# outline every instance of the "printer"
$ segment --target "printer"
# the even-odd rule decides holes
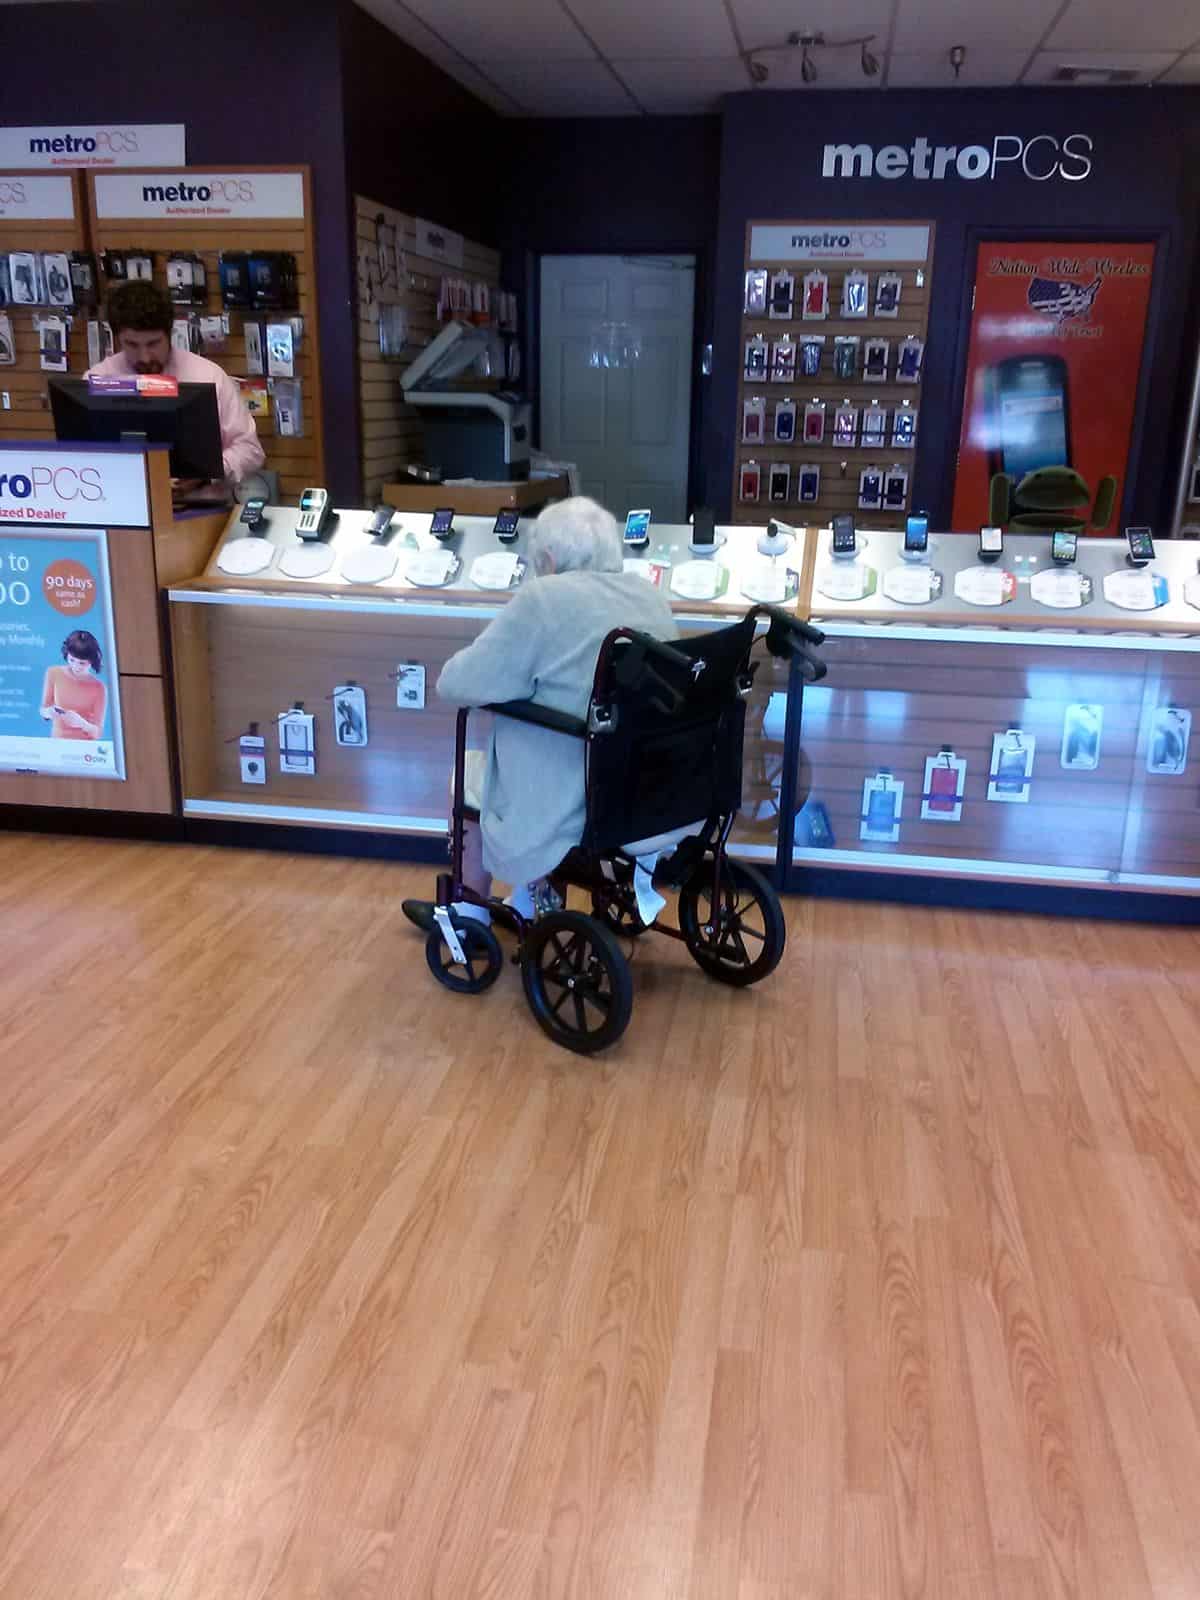
[[[481,379],[503,369],[503,341],[489,329],[456,320],[448,324],[399,378],[405,401],[420,413],[426,441],[426,460],[440,467],[444,478],[471,478],[487,481],[525,480],[529,477],[531,406],[520,394],[505,390],[473,390],[461,381],[468,372]]]

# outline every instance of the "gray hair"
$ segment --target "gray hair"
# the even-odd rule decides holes
[[[534,573],[578,571],[621,572],[623,567],[622,543],[617,523],[612,514],[590,498],[579,496],[549,504],[537,518],[529,538],[528,549]]]

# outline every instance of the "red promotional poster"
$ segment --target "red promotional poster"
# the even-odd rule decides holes
[[[1127,463],[1154,264],[1153,243],[999,242],[979,246],[952,525],[959,531],[997,522],[1016,531],[1044,531],[1054,527],[1112,535],[1126,484]]]

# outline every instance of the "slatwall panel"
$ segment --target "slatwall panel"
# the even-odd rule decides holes
[[[402,402],[399,377],[440,329],[437,308],[441,277],[450,276],[484,282],[494,289],[499,285],[500,257],[497,250],[466,240],[463,267],[450,267],[415,254],[416,232],[414,219],[362,196],[356,196],[360,394],[363,446],[362,470],[367,504],[379,501],[383,483],[395,479],[407,463],[424,459],[423,431],[417,412]],[[379,352],[378,307],[381,302],[403,304],[408,314],[410,346],[401,359],[384,359]],[[386,228],[394,228],[402,257],[397,281],[381,282],[377,264],[377,220],[381,218]]]
[[[318,312],[309,169],[225,167],[222,171],[252,173],[302,170],[305,180],[305,220],[269,219],[97,219],[93,188],[90,193],[94,246],[98,256],[106,249],[129,249],[141,246],[155,251],[154,282],[166,289],[166,257],[174,251],[194,252],[202,257],[207,271],[207,304],[190,309],[197,315],[222,313],[218,265],[220,251],[250,251],[258,249],[293,253],[297,263],[298,307],[295,312],[230,311],[231,330],[225,351],[200,351],[235,377],[247,377],[243,331],[244,321],[283,320],[298,313],[304,320],[303,338],[295,360],[295,375],[301,384],[305,432],[301,438],[280,438],[275,433],[274,404],[270,416],[254,418],[266,456],[266,466],[279,472],[281,497],[286,501],[295,500],[306,485],[325,483]],[[102,297],[110,286],[101,278]],[[180,307],[181,317],[189,314],[189,308]]]
[[[822,652],[830,671],[824,685],[805,691],[801,740],[805,782],[830,815],[835,847],[880,857],[898,854],[1119,870],[1125,849],[1127,818],[1141,804],[1148,808],[1134,870],[1200,871],[1200,818],[1197,814],[1197,777],[1150,777],[1144,773],[1144,738],[1154,704],[1200,704],[1200,669],[1189,657],[1166,656],[1161,700],[1145,669],[1159,660],[1133,651],[829,636]],[[1037,739],[1028,804],[986,800],[993,735],[1016,727]],[[920,821],[925,759],[944,745],[968,763],[961,822]],[[883,769],[905,784],[898,844],[859,841],[863,782]],[[1092,772],[1063,770],[1060,760],[1065,711],[1074,701],[1104,706],[1099,766]]]
[[[48,379],[59,374],[44,372],[39,365],[39,337],[34,321],[41,316],[72,317],[68,375],[80,376],[87,366],[87,320],[90,312],[51,307],[30,308],[10,305],[1,309],[9,316],[15,338],[16,364],[0,366],[0,393],[11,397],[6,409],[0,399],[0,437],[35,440],[54,439],[54,430],[47,393]],[[74,219],[70,221],[24,221],[0,218],[0,251],[16,250],[72,252],[86,248],[81,200],[82,186],[79,174],[70,177],[74,195]],[[60,174],[0,173],[0,179],[55,176]]]
[[[891,413],[906,400],[919,411],[923,384],[862,382],[862,345],[857,379],[851,384],[834,377],[833,345],[837,336],[880,337],[890,340],[889,373],[896,371],[898,344],[910,335],[927,340],[935,228],[932,223],[904,224],[929,228],[929,254],[922,262],[861,263],[869,277],[870,303],[874,308],[876,281],[881,273],[898,273],[903,282],[897,318],[839,318],[844,280],[855,262],[750,260],[751,229],[761,224],[747,223],[743,269],[767,269],[768,276],[785,267],[795,278],[794,320],[771,319],[765,314],[743,316],[738,358],[740,373],[734,429],[736,443],[732,503],[733,522],[759,524],[772,514],[794,523],[827,525],[834,514],[848,512],[875,528],[901,529],[911,505],[911,482],[916,450],[891,447]],[[787,332],[797,344],[808,334],[825,335],[821,373],[816,377],[797,376],[792,383],[747,382],[744,377],[745,343],[760,332],[771,345]],[[831,442],[834,410],[843,402],[857,407],[861,413],[874,400],[888,412],[887,443],[881,451],[836,447]],[[910,473],[910,505],[899,512],[858,510],[859,473],[870,464],[885,469],[897,462]],[[804,274],[817,268],[828,274],[831,315],[823,321],[803,321],[800,314]],[[765,442],[742,444],[743,401],[760,396],[766,401]],[[825,442],[819,445],[802,442],[804,404],[814,398],[827,404]],[[781,398],[796,401],[796,442],[782,445],[773,441],[774,408]],[[773,505],[768,501],[769,467],[773,461],[792,465],[789,502]],[[811,463],[821,467],[820,496],[816,504],[799,504],[799,465]],[[739,496],[741,463],[752,460],[761,466],[761,494],[757,503],[742,502]],[[802,222],[775,223],[801,232],[814,224]],[[871,230],[876,223],[853,223],[855,229]]]

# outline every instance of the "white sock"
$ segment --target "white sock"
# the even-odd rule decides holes
[[[491,924],[491,915],[488,908],[469,902],[453,902],[450,909],[461,919],[473,920],[487,925]]]
[[[527,920],[533,920],[536,909],[532,893],[528,884],[523,884],[513,889],[510,895],[506,897],[505,904]]]

